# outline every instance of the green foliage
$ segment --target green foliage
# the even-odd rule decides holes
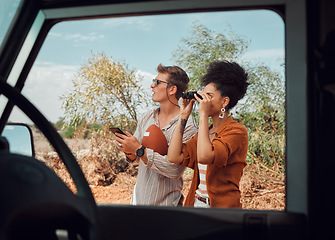
[[[76,129],[74,126],[66,126],[66,127],[62,129],[60,133],[62,137],[67,138],[72,138],[74,137],[74,133]]]
[[[254,110],[255,108],[259,110],[269,109],[262,106],[273,106],[273,109],[280,111],[281,113],[285,111],[284,105],[285,101],[285,90],[284,81],[281,75],[277,72],[272,71],[266,66],[253,65],[250,64],[245,66],[249,76],[249,80],[250,84],[248,88],[247,93],[243,101],[244,103],[242,104],[245,109],[248,105],[249,110]]]
[[[249,150],[247,160],[249,162],[260,162],[267,166],[276,166],[280,171],[284,172],[286,143],[285,136],[285,90],[283,81],[279,73],[271,71],[268,67],[262,66],[251,67],[249,66],[247,70],[249,74],[249,80],[251,84],[246,95],[241,104],[236,109],[237,116],[247,128],[249,136]]]
[[[96,123],[91,123],[90,125],[89,123],[89,128],[91,131],[95,131],[95,132],[101,129],[102,129],[102,124]]]
[[[64,120],[65,119],[61,117],[57,122],[53,124],[53,125],[60,134],[62,137],[67,138],[73,138],[75,134],[76,128],[75,126],[69,126],[65,124]]]
[[[71,138],[75,137],[84,138],[88,138],[93,132],[97,132],[103,128],[103,125],[99,123],[89,123],[84,120],[82,120],[76,125],[68,125],[64,122],[64,118],[60,118],[54,125],[57,130],[60,131],[61,136],[65,138]]]
[[[54,125],[54,126],[57,130],[61,130],[65,124],[64,119],[65,118],[59,118],[59,119]]]
[[[103,53],[99,54],[92,54],[87,64],[83,65],[80,69],[73,82],[74,89],[61,97],[63,101],[63,107],[65,114],[64,120],[67,124],[77,126],[83,120],[90,122],[98,122],[102,124],[108,123],[115,124],[119,123],[120,119],[128,124],[124,127],[130,128],[137,123],[137,115],[136,111],[139,107],[148,105],[148,98],[145,92],[142,88],[140,83],[142,76],[135,76],[135,70],[129,68],[126,63],[110,59]]]
[[[232,111],[235,117],[247,128],[249,136],[249,150],[247,158],[247,162],[252,162],[257,161],[266,166],[275,166],[284,172],[285,154],[285,91],[283,78],[279,73],[272,71],[266,66],[258,64],[245,62],[242,64],[248,73],[250,85],[246,95]],[[201,78],[205,74],[207,65],[211,62],[225,60],[238,62],[248,48],[248,41],[234,33],[231,30],[228,35],[217,33],[198,23],[194,23],[190,36],[182,39],[181,44],[174,53],[173,58],[189,75],[190,79],[190,89],[201,90]],[[197,108],[194,109],[193,115],[195,119],[198,119]]]
[[[181,43],[173,54],[173,60],[188,73],[190,80],[189,89],[197,90],[201,90],[200,81],[206,70],[207,65],[211,62],[219,60],[236,60],[248,49],[248,41],[231,31],[229,33],[229,38],[225,35],[221,33],[217,33],[209,29],[205,26],[196,22],[193,25],[192,30],[189,37],[183,38],[181,39]]]
[[[126,131],[130,131],[133,135],[136,129],[137,125],[134,121],[130,121],[125,115],[119,115],[118,118],[113,121],[113,126],[118,127],[125,132]]]
[[[248,131],[249,141],[249,149],[247,158],[247,162],[251,163],[254,162],[260,162],[267,166],[275,166],[282,172],[284,172],[285,158],[285,123],[284,114],[271,106],[264,104],[262,109],[256,109],[258,110],[253,112],[247,113],[239,113],[238,117],[241,123],[246,127]]]

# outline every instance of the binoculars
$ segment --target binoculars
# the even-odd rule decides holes
[[[203,98],[196,92],[198,91],[190,91],[182,93],[182,98],[185,99],[195,99],[195,94],[201,99]]]

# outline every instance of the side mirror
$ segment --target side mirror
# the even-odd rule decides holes
[[[32,131],[28,125],[19,123],[13,123],[11,124],[6,124],[6,125],[0,137],[4,137],[7,141],[9,145],[9,152],[34,157],[35,155],[33,137]]]

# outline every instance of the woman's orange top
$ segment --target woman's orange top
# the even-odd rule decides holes
[[[207,189],[210,200],[210,207],[241,207],[240,198],[239,182],[243,173],[243,169],[246,165],[246,159],[248,148],[248,136],[246,128],[241,124],[229,117],[217,130],[214,138],[211,143],[215,153],[215,159],[210,165],[208,163],[206,180],[207,184]],[[197,145],[198,133],[194,137],[184,144],[182,149],[184,156],[183,162],[179,164],[194,169],[194,174],[190,189],[185,201],[184,206],[194,206],[195,193],[200,180],[199,177],[199,171],[197,163]]]

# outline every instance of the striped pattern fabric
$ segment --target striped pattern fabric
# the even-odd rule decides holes
[[[148,159],[148,163],[146,164],[142,161],[140,161],[137,179],[132,196],[131,203],[133,205],[151,205],[174,206],[182,204],[183,197],[181,191],[183,187],[183,181],[182,176],[184,172],[185,168],[177,164],[170,163],[167,159],[167,155],[161,155],[148,148],[146,152]],[[133,135],[142,143],[143,135],[148,128],[153,124],[159,126],[158,118],[159,108],[145,113],[138,123],[136,131]],[[183,142],[188,141],[197,131],[197,126],[191,115],[187,123],[183,137]],[[161,129],[165,136],[169,145],[174,130],[175,130],[179,117],[179,115],[172,119],[168,125]]]
[[[202,164],[198,163],[199,172],[200,182],[198,186],[198,188],[196,192],[200,197],[208,198],[210,196],[208,196],[206,180],[207,165],[206,164]]]

